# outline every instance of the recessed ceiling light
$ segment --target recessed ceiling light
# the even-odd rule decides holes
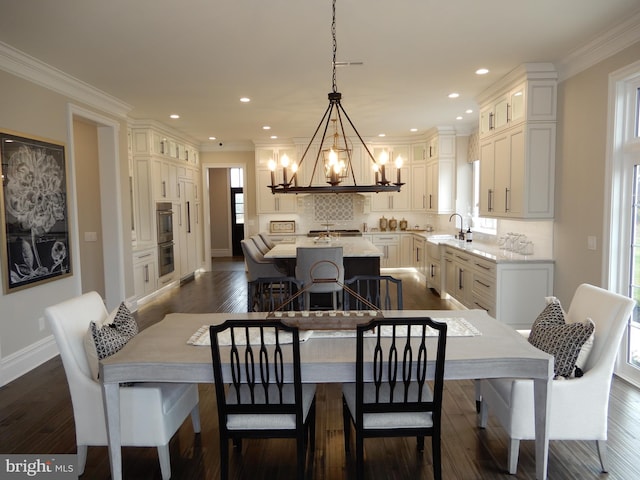
[[[270,136],[271,139],[275,139],[279,138],[275,135]]]
[[[250,102],[250,98],[246,97],[241,97],[239,102],[246,103]]]
[[[448,97],[452,99],[454,98],[458,98],[460,95],[460,94],[456,92],[453,92],[449,94]]]
[[[386,135],[385,133],[382,133],[378,134],[378,137],[385,137]]]
[[[215,136],[211,136],[207,138],[210,140],[216,140],[216,137]]]
[[[176,114],[171,114],[170,117],[172,119],[179,119],[180,117],[180,115]]]
[[[410,131],[412,132],[416,132],[419,130],[416,128],[411,128]]]
[[[487,68],[481,68],[475,71],[477,72],[474,72],[478,75],[484,75],[490,72],[489,71]]]
[[[270,126],[266,125],[261,128],[264,130],[270,130],[271,128]]]
[[[473,110],[472,109],[468,109],[464,112],[468,114],[474,113],[473,112]]]
[[[456,120],[461,120],[464,118],[462,116],[458,116],[457,115]]]

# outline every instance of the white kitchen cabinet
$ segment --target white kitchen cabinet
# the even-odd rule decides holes
[[[275,147],[259,147],[255,149],[256,161],[256,210],[258,214],[285,213],[295,213],[297,204],[296,199],[296,195],[290,194],[278,194],[274,195],[268,187],[273,184],[282,184],[284,181],[284,173],[283,168],[280,163],[282,157],[286,155],[291,162],[298,161],[296,147],[292,145],[284,145]],[[276,166],[275,171],[272,172],[269,168],[270,161],[275,162]],[[292,182],[290,168],[287,172],[287,182]]]
[[[494,99],[488,104],[481,108],[480,115],[480,126],[479,133],[481,138],[492,134],[497,133],[506,128],[516,125],[525,120],[526,104],[526,82],[521,82],[520,84]]]
[[[410,182],[411,180],[412,201],[411,208],[415,211],[426,211],[428,206],[427,189],[427,167],[426,163],[411,164],[411,175]]]
[[[398,234],[374,234],[371,239],[372,243],[382,252],[382,256],[380,259],[380,268],[394,268],[399,266],[400,258],[400,244]]]
[[[513,218],[517,219],[554,218],[554,195],[557,73],[551,64],[527,64],[513,72],[481,95],[480,134],[480,216]]]
[[[145,246],[156,245],[155,220],[155,205],[153,199],[151,179],[149,173],[151,160],[147,157],[142,158],[134,158],[133,163],[133,194],[135,201],[136,208],[134,212],[134,216],[136,228],[136,245],[141,248]]]
[[[515,218],[552,218],[554,213],[555,135],[555,124],[545,123],[523,124],[483,140],[480,147],[480,216]]]
[[[179,273],[180,278],[184,278],[193,274],[200,266],[203,260],[201,252],[202,248],[202,243],[200,239],[202,235],[201,203],[198,197],[198,191],[197,184],[190,180],[183,178],[180,182],[182,192],[182,199],[180,203],[173,205],[179,207],[178,212],[174,211],[174,235],[176,237],[176,247],[174,251],[176,265],[176,269]]]
[[[155,247],[133,252],[133,268],[134,292],[137,299],[142,298],[154,292],[156,288],[157,274],[157,260]]]
[[[412,262],[411,266],[416,269],[416,271],[422,275],[425,275],[426,263],[426,258],[427,254],[426,249],[426,241],[423,237],[416,235],[411,235],[412,243]]]
[[[446,244],[444,248],[445,276],[445,292],[467,308],[485,310],[496,319],[516,329],[528,329],[545,306],[545,297],[553,295],[553,282],[554,262],[550,260],[534,260],[528,259],[497,262],[483,256],[477,255],[465,249]]]
[[[385,172],[385,178],[391,183],[396,183],[398,178],[398,169],[396,168],[395,161],[398,157],[402,158],[402,166],[400,170],[400,177],[401,183],[406,183],[401,188],[401,192],[383,192],[371,194],[371,211],[380,212],[403,211],[407,211],[411,210],[412,201],[411,188],[411,178],[410,157],[411,151],[408,145],[378,145],[374,146],[370,146],[369,149],[379,165],[381,157],[386,156],[388,160],[384,168]],[[368,182],[373,184],[376,178],[372,168],[368,173]],[[381,171],[378,178],[382,179]],[[366,175],[362,178],[367,178]]]
[[[256,186],[257,190],[256,195],[256,209],[258,214],[283,213],[295,213],[297,205],[297,196],[293,194],[273,194],[268,187],[270,185],[271,171],[268,169],[256,169]]]
[[[399,234],[400,244],[400,262],[398,266],[404,268],[411,268],[415,266],[414,258],[414,236],[411,234]]]
[[[444,276],[441,270],[442,260],[441,258],[442,254],[441,248],[439,244],[426,241],[426,259],[425,274],[427,282],[427,287],[433,289],[442,295],[444,292],[444,287],[443,282]]]
[[[179,199],[178,174],[178,167],[174,162],[160,159],[153,158],[152,163],[152,171],[153,193],[156,201],[169,201]]]
[[[466,252],[452,248],[447,245],[444,250],[444,255],[446,282],[446,292],[464,306],[469,307],[472,303],[472,289],[473,277],[471,255]]]
[[[413,160],[411,167],[411,176],[410,180],[412,196],[411,208],[415,211],[424,211],[432,213],[451,213],[455,212],[456,158],[456,135],[453,129],[441,127],[431,132],[426,144],[412,145]]]

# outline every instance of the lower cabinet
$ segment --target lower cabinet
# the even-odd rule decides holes
[[[141,298],[154,292],[156,288],[157,270],[156,248],[150,248],[143,250],[137,251],[133,253],[133,264],[134,290],[136,298]]]
[[[441,270],[441,245],[427,241],[425,243],[426,247],[425,274],[427,285],[427,287],[435,290],[440,294],[444,294],[444,287],[443,282],[444,276]]]
[[[445,293],[467,308],[486,310],[491,316],[515,329],[529,329],[545,305],[545,297],[553,295],[553,280],[554,266],[553,261],[539,260],[497,262],[445,244],[443,259],[444,263]]]
[[[380,260],[380,268],[387,268],[398,267],[400,260],[400,244],[398,234],[373,234],[371,242],[382,251],[382,256]]]

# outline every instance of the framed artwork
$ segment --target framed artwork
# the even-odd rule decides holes
[[[71,275],[70,251],[68,217],[65,148],[63,144],[0,130],[0,153],[2,180],[2,189],[0,198],[2,281],[5,294]]]
[[[295,233],[295,221],[270,221],[270,233]]]

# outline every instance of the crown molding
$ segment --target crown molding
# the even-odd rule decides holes
[[[124,102],[41,61],[24,53],[5,43],[0,42],[0,69],[53,91],[120,118],[126,118],[132,107]]]
[[[559,81],[565,80],[604,60],[609,57],[638,42],[640,38],[640,10],[623,22],[570,53],[569,55],[557,63],[557,67],[559,75]]]

